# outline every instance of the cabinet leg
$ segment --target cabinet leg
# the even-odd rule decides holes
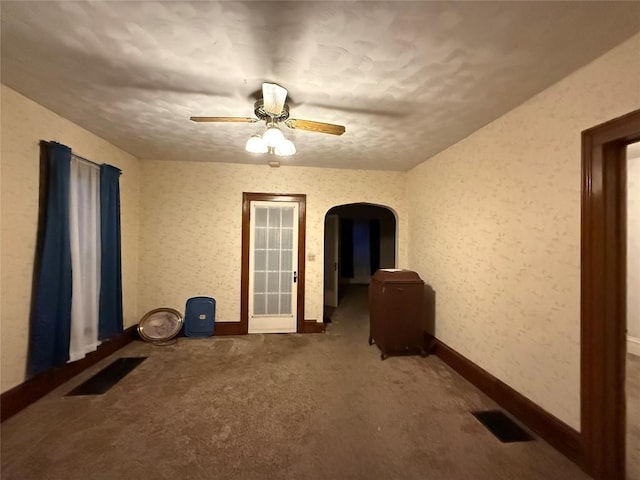
[[[381,360],[385,360],[387,357],[388,356],[383,353],[381,353]]]
[[[371,346],[373,344],[373,340],[370,336],[368,339],[368,344]]]

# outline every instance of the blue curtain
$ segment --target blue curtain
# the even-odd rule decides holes
[[[101,281],[99,305],[99,321],[98,336],[100,340],[106,340],[123,331],[122,285],[121,270],[121,235],[119,181],[121,171],[110,165],[102,165],[100,171],[101,258]]]
[[[41,373],[53,367],[64,365],[68,359],[70,339],[72,282],[69,224],[69,188],[71,148],[51,141],[48,152],[48,185],[45,229],[40,257],[40,266],[35,291],[35,298],[30,335],[29,370],[31,374]]]

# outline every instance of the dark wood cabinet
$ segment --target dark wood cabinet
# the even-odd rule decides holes
[[[375,343],[379,347],[383,361],[388,355],[409,354],[426,354],[425,335],[426,320],[425,309],[425,284],[416,272],[407,270],[387,269],[381,269],[374,274],[369,288],[369,305],[370,325],[369,344]]]

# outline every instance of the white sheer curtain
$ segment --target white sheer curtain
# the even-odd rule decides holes
[[[98,332],[100,278],[100,172],[99,167],[72,155],[71,162],[69,207],[70,211],[70,231],[72,274],[73,279],[72,286],[71,334],[69,354],[69,361],[79,360],[89,352],[96,350],[99,343]]]

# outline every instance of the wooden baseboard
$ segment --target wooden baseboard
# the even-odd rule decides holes
[[[214,336],[241,335],[245,333],[242,330],[240,322],[216,322],[215,325]]]
[[[0,421],[4,421],[36,401],[70,379],[126,345],[138,337],[137,330],[137,324],[126,329],[119,335],[101,344],[96,351],[90,353],[82,359],[37,375],[16,386],[0,395]]]
[[[303,328],[303,332],[301,333],[324,333],[325,331],[325,327],[324,323],[320,323],[315,320],[304,320]]]
[[[247,332],[242,331],[241,322],[216,322],[215,327],[214,336],[243,335],[247,333]],[[305,320],[303,326],[303,331],[300,333],[324,333],[325,327],[323,323],[319,323],[314,320]]]
[[[437,339],[433,351],[444,362],[478,388],[526,426],[575,463],[581,466],[580,449],[580,433],[564,423],[518,392],[442,342]]]

